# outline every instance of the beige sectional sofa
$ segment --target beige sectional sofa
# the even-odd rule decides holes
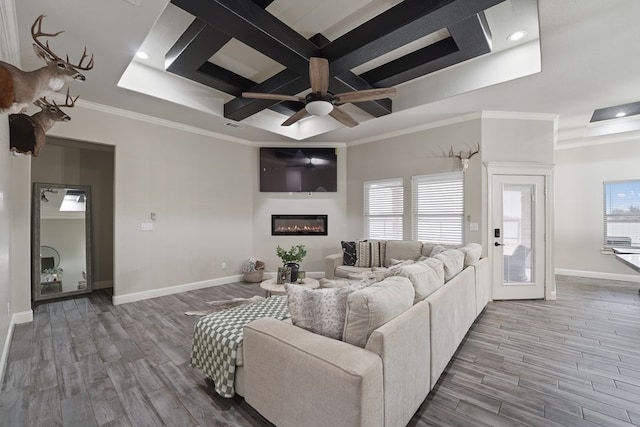
[[[489,260],[480,258],[480,246],[472,244],[460,249],[450,249],[434,256],[424,258],[423,252],[432,253],[433,245],[407,241],[387,244],[387,255],[393,255],[394,261],[410,259],[395,256],[413,256],[417,257],[394,268],[395,275],[367,288],[353,292],[348,297],[346,331],[351,321],[358,339],[352,342],[364,343],[364,347],[314,333],[286,321],[264,318],[245,325],[242,364],[237,368],[236,389],[259,413],[278,426],[402,426],[406,425],[435,384],[470,327],[490,299]],[[400,305],[394,303],[393,289],[400,289],[405,302],[408,288],[414,298],[400,314],[387,321],[389,310],[396,310]],[[327,276],[341,274],[337,256],[327,258]],[[363,341],[362,327],[369,328]]]

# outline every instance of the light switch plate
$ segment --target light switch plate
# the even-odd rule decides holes
[[[141,230],[144,231],[152,231],[153,229],[153,224],[151,223],[142,223],[141,226]]]

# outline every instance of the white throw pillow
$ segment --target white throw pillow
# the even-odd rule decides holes
[[[481,257],[482,251],[482,246],[477,243],[469,243],[464,246],[458,249],[465,254],[464,265],[466,267],[474,264],[478,262]]]
[[[346,313],[347,297],[352,293],[368,285],[364,282],[360,282],[346,287],[317,289],[313,290],[294,284],[285,284],[285,290],[288,296],[288,306],[291,317],[292,323],[297,326],[327,337],[342,340]]]
[[[435,258],[441,260],[444,266],[445,282],[448,281],[462,271],[464,267],[464,261],[465,257],[464,253],[459,250],[455,249],[450,249],[436,255]]]

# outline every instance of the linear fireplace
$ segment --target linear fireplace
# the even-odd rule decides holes
[[[327,221],[328,215],[272,215],[272,235],[328,235]]]

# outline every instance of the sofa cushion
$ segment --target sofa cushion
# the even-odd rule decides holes
[[[345,287],[353,284],[357,281],[362,280],[359,277],[356,281],[348,279],[335,279],[331,280],[329,279],[323,278],[319,280],[320,288],[336,288]]]
[[[288,306],[291,317],[292,323],[297,326],[327,337],[341,340],[343,335],[347,301],[349,294],[366,286],[366,282],[359,282],[349,286],[337,288],[322,288],[313,290],[294,284],[285,284],[285,290],[288,296]]]
[[[369,272],[373,270],[369,267],[365,267],[347,266],[342,265],[335,267],[334,275],[339,278],[350,279],[350,275],[356,274],[361,275],[365,272]],[[360,278],[362,277],[357,277]]]
[[[355,265],[356,261],[356,241],[342,241],[341,243],[343,254],[343,265],[351,266]]]
[[[391,266],[391,259],[400,260],[415,260],[419,258],[421,254],[422,242],[418,241],[406,241],[388,240],[386,244],[385,256],[383,265],[386,267]]]
[[[482,246],[477,243],[469,243],[464,246],[458,249],[465,254],[464,263],[465,267],[472,265],[478,262],[481,257],[482,251]]]
[[[403,277],[393,276],[347,295],[346,317],[344,328],[343,341],[361,347],[365,346],[369,337],[373,331],[410,308],[413,304],[414,298],[414,290],[410,281]]]
[[[436,255],[434,258],[438,259],[442,262],[444,266],[445,282],[448,281],[462,271],[464,267],[464,260],[465,256],[464,253],[459,250],[455,249],[449,249],[445,251]]]
[[[426,260],[407,265],[403,265],[400,269],[399,275],[408,278],[412,284],[415,292],[414,304],[424,299],[444,284],[444,267],[441,260],[434,258],[427,258]]]
[[[379,245],[377,241],[363,241],[361,242],[356,242],[356,261],[355,266],[362,267],[380,267],[380,256]]]

